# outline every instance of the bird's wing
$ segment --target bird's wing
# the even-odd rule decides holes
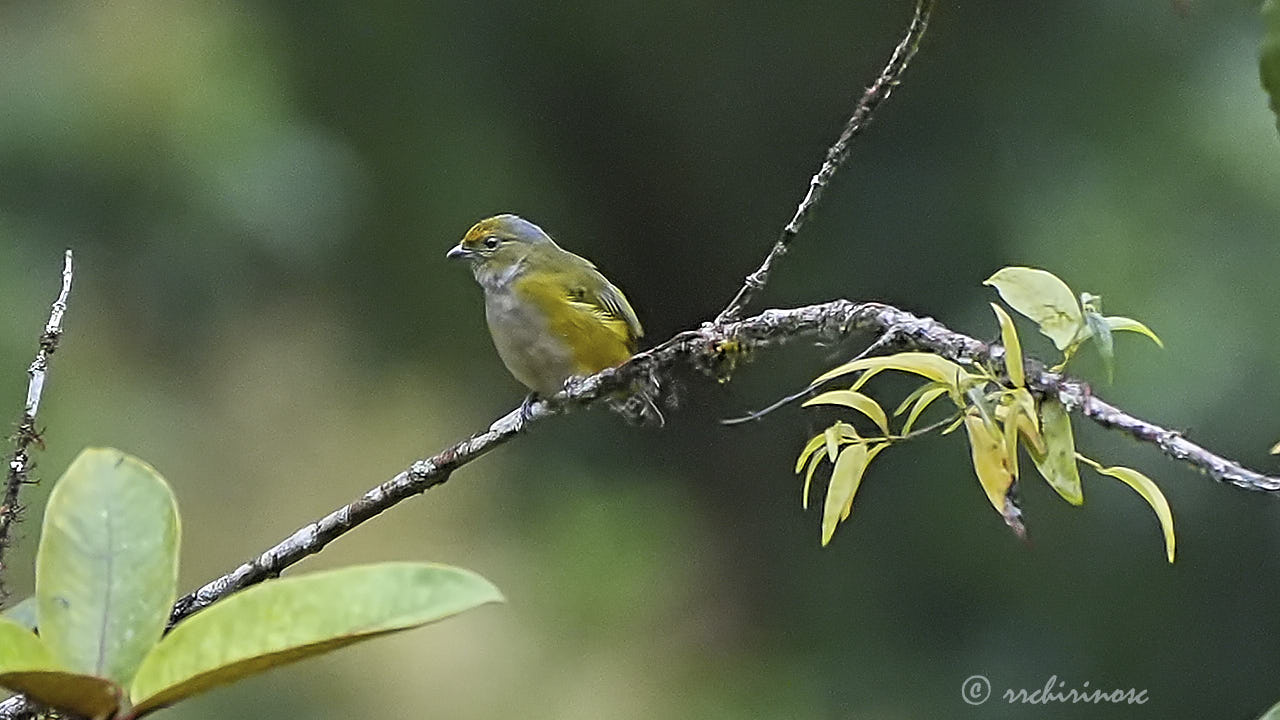
[[[643,329],[633,309],[621,291],[593,268],[588,271],[595,276],[592,283],[572,283],[567,285],[567,300],[573,305],[593,315],[616,329],[617,334],[631,347],[643,334]]]

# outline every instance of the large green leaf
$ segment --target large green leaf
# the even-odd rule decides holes
[[[489,582],[471,571],[444,566],[416,563],[386,563],[348,568],[268,582],[239,592],[180,623],[148,654],[129,691],[139,713],[150,711],[215,686],[375,636],[431,623],[486,603],[502,601],[501,593]]]
[[[25,627],[0,617],[0,687],[23,693],[40,702],[84,716],[99,717],[111,714],[117,707],[121,689],[104,679],[69,673],[57,662],[48,646],[38,637]]]
[[[144,462],[113,449],[86,449],[76,458],[53,489],[46,510],[36,564],[37,614],[41,636],[61,666],[70,672],[98,676],[127,686],[145,655],[160,638],[176,594],[179,523],[175,500],[165,481]]]
[[[1269,95],[1271,108],[1277,116],[1277,128],[1280,129],[1280,0],[1266,0],[1261,8],[1264,22],[1264,36],[1261,47],[1260,72],[1262,83]]]
[[[1042,333],[1052,339],[1059,350],[1065,350],[1084,330],[1084,320],[1080,306],[1073,293],[1067,285],[1053,274],[1043,270],[1025,267],[1005,267],[994,274],[983,283],[994,286],[1006,303],[1015,310],[1037,323]]]
[[[1028,445],[1028,451],[1041,475],[1058,494],[1073,505],[1080,505],[1084,502],[1070,417],[1065,407],[1056,398],[1048,397],[1040,402],[1041,437],[1044,445],[1044,451],[1040,452],[1032,445]]]

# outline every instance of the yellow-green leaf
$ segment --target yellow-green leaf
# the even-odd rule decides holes
[[[1133,319],[1121,316],[1106,316],[1105,320],[1111,331],[1125,331],[1138,333],[1144,335],[1157,344],[1160,348],[1164,348],[1163,342],[1157,335],[1141,322]]]
[[[853,444],[841,451],[833,469],[824,506],[822,529],[822,545],[827,546],[839,521],[847,517],[846,507],[851,506],[853,497],[859,485],[869,458],[868,447],[864,444]]]
[[[824,430],[824,439],[827,456],[829,461],[834,463],[838,455],[839,440],[840,436],[839,429],[839,423],[829,427]]]
[[[1155,512],[1163,530],[1168,562],[1174,562],[1175,552],[1175,537],[1172,513],[1167,501],[1155,483],[1142,473],[1130,468],[1118,467],[1096,468],[1099,473],[1113,477],[1127,484],[1146,500]]]
[[[1006,371],[1013,386],[1020,388],[1025,385],[1025,374],[1020,342],[1012,319],[1004,309],[995,303],[990,304],[998,319],[1001,330],[1002,343],[1005,351],[1005,359]]]
[[[983,283],[993,286],[1010,307],[1037,323],[1042,333],[1051,339],[1059,350],[1065,350],[1083,330],[1084,320],[1080,306],[1073,292],[1063,281],[1047,271],[1025,267],[1006,267],[998,271]]]
[[[862,393],[851,390],[834,390],[819,394],[803,403],[802,407],[817,405],[839,405],[849,407],[860,412],[875,422],[885,435],[889,435],[888,422],[885,412],[874,399]]]
[[[803,449],[798,458],[795,469],[795,473],[798,474],[802,471],[809,457],[823,447],[825,440],[825,434],[819,434],[810,439]]]
[[[1039,472],[1049,485],[1062,497],[1073,505],[1080,505],[1084,502],[1077,463],[1070,417],[1062,403],[1055,398],[1049,397],[1040,402],[1040,428],[1043,441],[1043,452],[1031,445],[1028,450]]]
[[[914,352],[904,352],[892,355],[864,358],[846,363],[823,374],[813,381],[810,385],[818,385],[837,377],[855,372],[866,371],[896,370],[913,373],[946,385],[958,393],[964,385],[972,382],[972,376],[959,365],[952,361],[932,353]]]
[[[924,410],[935,400],[949,391],[945,386],[938,386],[931,389],[927,390],[918,397],[902,429],[902,434],[905,435],[909,434],[915,423]]]
[[[1003,518],[1006,508],[1005,498],[1013,481],[1003,440],[999,433],[995,431],[977,414],[967,414],[962,418],[969,438],[973,467],[982,487],[992,505]]]
[[[1280,454],[1280,442],[1277,442],[1270,450],[1270,454]]]
[[[811,458],[805,476],[802,494],[802,509],[808,510],[811,483],[815,470],[825,456],[823,453],[814,453]]]
[[[175,597],[180,525],[175,497],[163,478],[145,462],[112,448],[87,448],[71,464],[53,488],[46,507],[36,561],[37,616],[41,637],[65,670],[128,684],[145,655],[162,636]]]
[[[89,717],[108,717],[117,709],[122,693],[118,687],[106,679],[72,673],[58,663],[49,647],[28,629],[6,618],[0,618],[0,687],[25,694],[37,701],[62,710]]]
[[[893,413],[894,417],[900,416],[907,411],[920,396],[927,391],[941,386],[945,391],[945,386],[934,382],[927,382],[918,386],[902,400]]]
[[[381,635],[421,626],[503,598],[496,588],[481,576],[463,569],[420,563],[391,562],[360,566],[265,582],[237,593],[182,621],[151,650],[139,669],[129,691],[138,716],[203,691],[268,669]]]

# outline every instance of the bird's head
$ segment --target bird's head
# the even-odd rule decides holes
[[[501,273],[520,264],[531,254],[545,248],[556,248],[555,244],[549,236],[535,224],[513,214],[502,214],[482,220],[470,228],[459,243],[445,255],[451,259],[464,259],[468,261],[479,277],[482,271],[489,273]]]

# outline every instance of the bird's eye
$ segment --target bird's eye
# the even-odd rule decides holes
[[[491,249],[495,249],[500,243],[500,239],[494,236],[490,236],[483,239],[483,244],[486,248]]]

